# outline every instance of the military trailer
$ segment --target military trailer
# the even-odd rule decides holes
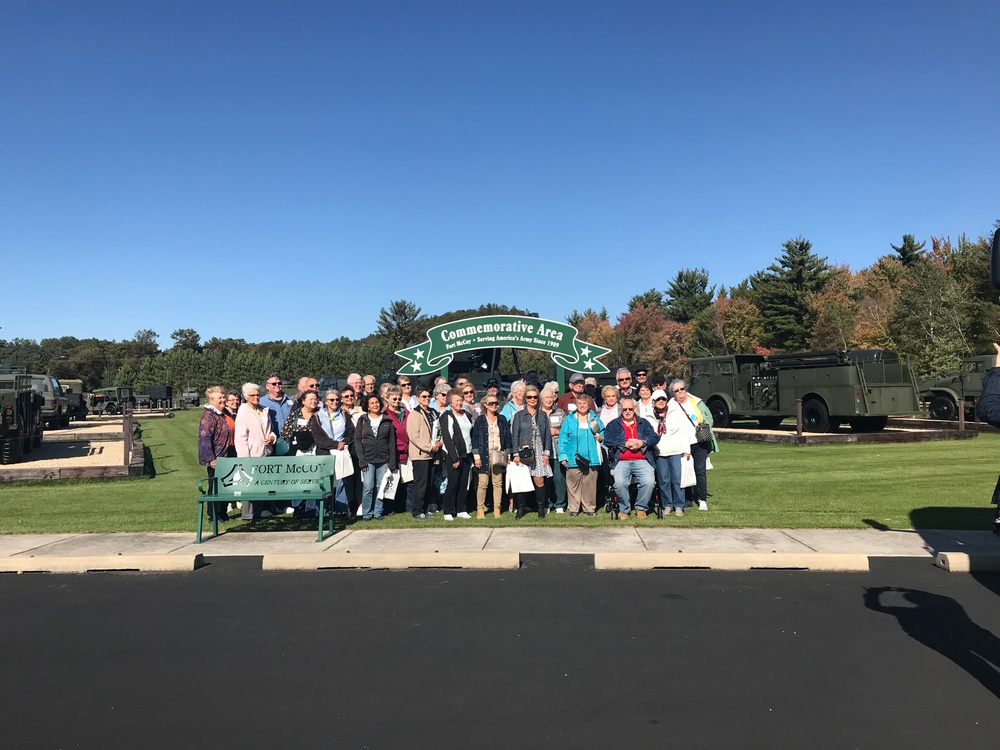
[[[11,464],[19,462],[24,454],[41,445],[44,426],[42,413],[43,397],[34,390],[31,377],[23,367],[0,364],[0,464]]]
[[[929,415],[932,419],[953,420],[958,418],[959,405],[963,405],[966,412],[970,416],[982,391],[982,380],[986,370],[994,366],[996,355],[986,355],[963,358],[959,371],[945,373],[941,378],[927,380],[920,383],[918,388],[921,401],[927,402]]]
[[[844,352],[826,351],[768,355],[735,355],[690,359],[690,391],[705,400],[712,412],[716,426],[727,427],[734,419],[756,419],[763,428],[774,429],[787,417],[796,417],[796,400],[803,400],[803,428],[811,432],[834,432],[846,421],[857,432],[879,431],[885,427],[889,416],[913,415],[918,412],[917,387],[909,366],[900,362],[896,352],[884,350],[851,350]]]

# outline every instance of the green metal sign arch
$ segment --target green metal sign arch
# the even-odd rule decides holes
[[[447,367],[456,353],[483,348],[506,347],[547,352],[556,364],[567,369],[598,374],[610,372],[598,358],[608,353],[611,349],[579,340],[577,328],[566,323],[525,316],[499,315],[470,318],[438,325],[428,330],[425,342],[394,352],[407,361],[397,372],[415,377]]]

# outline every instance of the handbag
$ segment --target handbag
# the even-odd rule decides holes
[[[495,473],[504,468],[508,465],[508,455],[504,452],[500,450],[494,450],[490,452],[489,461],[490,469]]]
[[[575,457],[575,460],[577,468],[589,468],[591,464],[589,458],[577,453]]]
[[[506,473],[506,483],[508,492],[514,494],[522,492],[532,492],[535,488],[531,477],[530,470],[527,466],[514,464],[509,466]]]
[[[399,471],[385,471],[381,481],[377,496],[378,499],[394,499],[399,482]]]
[[[535,453],[532,445],[525,443],[527,444],[522,445],[518,453],[519,456],[522,462],[526,464],[533,464],[535,459]]]
[[[711,426],[706,422],[701,422],[696,425],[695,430],[695,435],[696,439],[699,444],[711,444],[713,436]]]

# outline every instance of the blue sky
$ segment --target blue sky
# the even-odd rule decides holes
[[[125,339],[142,327],[157,330],[165,347],[176,328],[251,341],[361,337],[375,330],[379,308],[405,298],[431,314],[493,302],[520,306],[560,321],[570,310],[605,306],[615,318],[635,293],[665,286],[681,268],[705,267],[712,283],[732,285],[772,262],[787,239],[802,235],[832,262],[866,267],[909,232],[926,241],[932,236],[987,235],[1000,215],[1000,59],[995,42],[1000,3],[982,2],[454,2],[183,2],[57,2],[10,0],[0,3],[0,262],[17,273],[5,287],[0,338],[89,337]]]

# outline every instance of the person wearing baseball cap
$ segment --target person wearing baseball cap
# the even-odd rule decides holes
[[[568,414],[575,410],[577,397],[584,394],[585,390],[585,378],[583,374],[579,373],[572,373],[569,379],[569,389],[561,396],[557,402],[557,407],[564,410]]]

